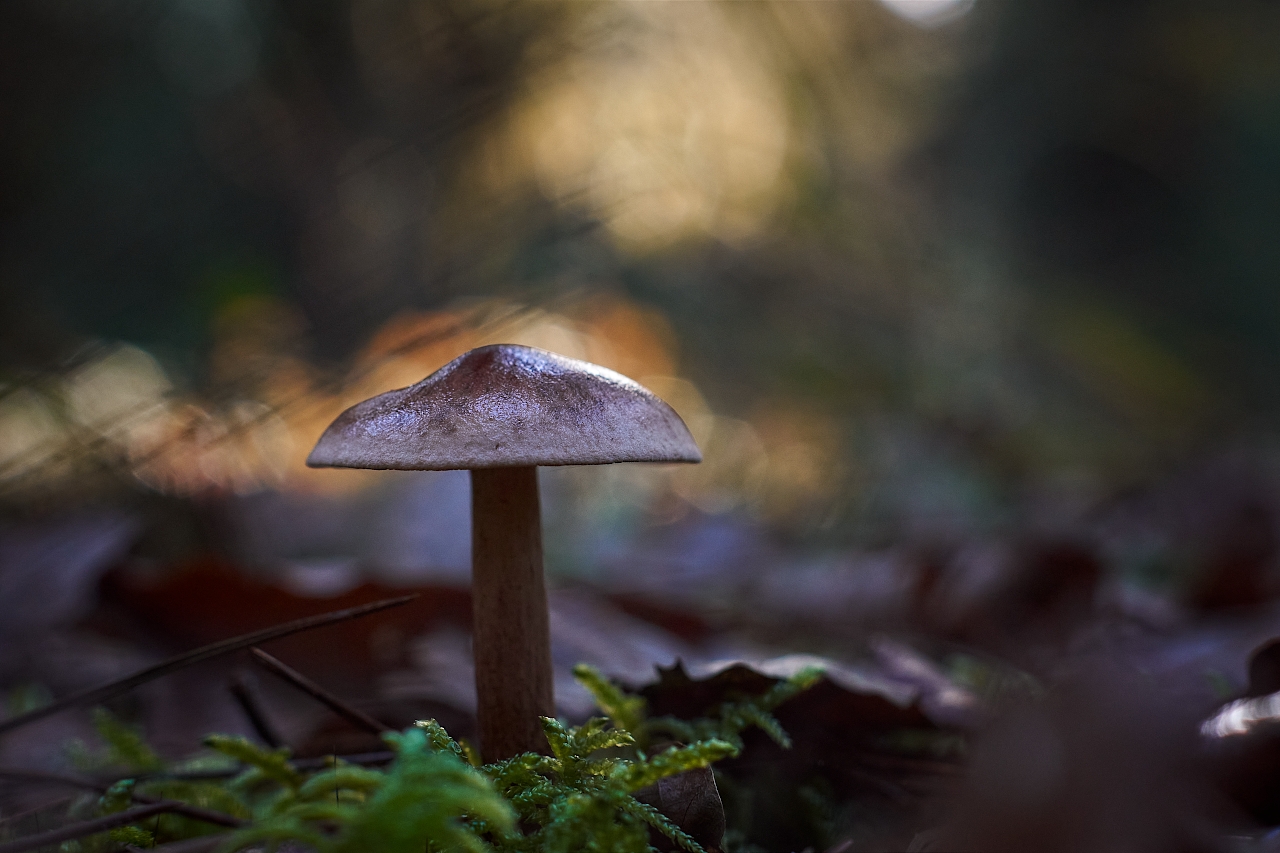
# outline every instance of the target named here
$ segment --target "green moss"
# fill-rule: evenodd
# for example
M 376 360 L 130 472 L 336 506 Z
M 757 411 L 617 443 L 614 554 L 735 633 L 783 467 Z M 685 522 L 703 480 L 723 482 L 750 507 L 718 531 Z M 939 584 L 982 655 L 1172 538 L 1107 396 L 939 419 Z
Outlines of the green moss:
M 228 781 L 196 782 L 163 778 L 164 763 L 138 734 L 103 710 L 95 719 L 106 752 L 82 754 L 98 766 L 112 766 L 152 777 L 122 780 L 96 802 L 101 814 L 127 809 L 134 791 L 183 801 L 249 820 L 219 847 L 219 853 L 262 847 L 272 851 L 287 842 L 301 843 L 320 853 L 453 853 L 568 853 L 572 851 L 647 853 L 652 828 L 689 853 L 703 853 L 699 844 L 655 808 L 636 799 L 634 793 L 666 777 L 705 766 L 741 751 L 743 730 L 756 725 L 785 747 L 790 742 L 770 711 L 817 680 L 817 671 L 806 671 L 753 699 L 725 703 L 706 719 L 648 718 L 644 699 L 627 694 L 590 667 L 578 666 L 574 674 L 592 694 L 604 714 L 575 727 L 550 718 L 542 718 L 550 755 L 530 753 L 481 767 L 473 749 L 451 737 L 435 720 L 426 720 L 401 733 L 385 736 L 396 757 L 385 770 L 366 769 L 339 762 L 318 772 L 304 773 L 291 762 L 288 750 L 267 750 L 239 737 L 211 735 L 205 745 L 244 769 Z M 215 831 L 214 827 L 176 816 L 166 816 L 163 827 L 155 820 L 63 846 L 70 853 L 97 853 L 128 844 L 141 847 Z M 670 744 L 653 752 L 653 743 Z

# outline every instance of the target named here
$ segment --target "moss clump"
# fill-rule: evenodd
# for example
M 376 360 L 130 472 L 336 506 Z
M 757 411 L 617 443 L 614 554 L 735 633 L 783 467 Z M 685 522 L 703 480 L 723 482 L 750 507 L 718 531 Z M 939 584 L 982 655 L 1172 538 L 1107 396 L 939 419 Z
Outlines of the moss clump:
M 785 746 L 790 741 L 770 712 L 782 702 L 814 683 L 820 673 L 806 670 L 754 699 L 724 703 L 705 719 L 648 718 L 644 699 L 627 694 L 588 666 L 574 669 L 604 714 L 575 727 L 543 717 L 550 755 L 530 753 L 480 767 L 475 753 L 431 719 L 385 737 L 396 757 L 386 769 L 369 769 L 335 761 L 330 767 L 307 774 L 291 763 L 288 750 L 267 750 L 239 737 L 211 735 L 205 745 L 241 770 L 228 780 L 195 782 L 163 777 L 164 764 L 139 735 L 104 711 L 97 714 L 97 729 L 107 751 L 95 755 L 80 747 L 80 760 L 139 774 L 116 784 L 93 805 L 100 815 L 127 809 L 135 793 L 165 797 L 245 819 L 247 825 L 231 833 L 218 849 L 222 853 L 299 843 L 320 853 L 444 853 L 453 851 L 511 853 L 569 853 L 573 851 L 649 852 L 651 828 L 688 853 L 703 853 L 700 844 L 659 811 L 634 795 L 663 779 L 739 754 L 742 730 L 754 725 Z M 125 844 L 140 847 L 214 831 L 208 824 L 168 815 L 162 827 L 154 820 L 63 846 L 68 853 L 99 853 Z

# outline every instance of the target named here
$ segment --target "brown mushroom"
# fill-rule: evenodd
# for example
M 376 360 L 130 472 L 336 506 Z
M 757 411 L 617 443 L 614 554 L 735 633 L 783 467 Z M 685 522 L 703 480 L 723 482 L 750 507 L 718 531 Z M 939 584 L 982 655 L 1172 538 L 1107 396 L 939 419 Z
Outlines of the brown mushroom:
M 541 531 L 536 466 L 600 464 L 619 462 L 699 462 L 702 456 L 682 420 L 668 405 L 635 382 L 602 367 L 528 347 L 505 344 L 472 349 L 414 386 L 381 394 L 347 409 L 326 429 L 307 461 L 308 466 L 414 470 L 470 469 L 472 482 L 473 642 L 480 736 L 485 760 L 492 761 L 547 748 L 538 716 L 554 716 L 548 616 L 542 562 Z

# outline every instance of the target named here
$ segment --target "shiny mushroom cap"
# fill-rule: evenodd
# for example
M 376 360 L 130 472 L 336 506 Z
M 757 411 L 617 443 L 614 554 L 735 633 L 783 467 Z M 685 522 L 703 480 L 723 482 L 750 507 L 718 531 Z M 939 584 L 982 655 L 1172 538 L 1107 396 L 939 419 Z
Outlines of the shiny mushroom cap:
M 525 346 L 501 344 L 471 350 L 413 386 L 375 396 L 344 411 L 327 429 L 306 461 L 309 466 L 374 469 L 439 470 L 598 464 L 621 462 L 699 462 L 702 456 L 683 421 L 666 403 L 635 382 L 603 367 Z

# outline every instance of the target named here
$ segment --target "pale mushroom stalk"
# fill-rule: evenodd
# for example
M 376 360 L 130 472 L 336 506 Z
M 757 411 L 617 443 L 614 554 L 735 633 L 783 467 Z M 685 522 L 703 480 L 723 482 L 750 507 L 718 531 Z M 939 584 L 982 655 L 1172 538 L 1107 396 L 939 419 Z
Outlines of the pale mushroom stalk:
M 620 462 L 699 462 L 702 456 L 683 422 L 669 406 L 638 384 L 605 368 L 528 347 L 503 344 L 471 350 L 414 386 L 382 394 L 347 409 L 326 429 L 309 458 L 308 465 L 401 470 L 471 470 L 472 482 L 473 581 L 473 648 L 476 665 L 477 711 L 483 757 L 489 762 L 547 747 L 538 717 L 555 714 L 546 591 L 543 575 L 537 466 L 601 464 Z

